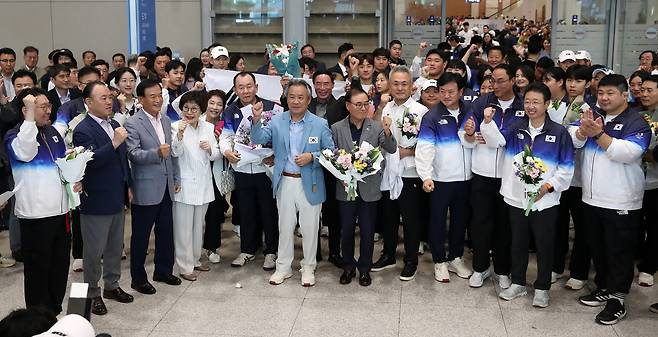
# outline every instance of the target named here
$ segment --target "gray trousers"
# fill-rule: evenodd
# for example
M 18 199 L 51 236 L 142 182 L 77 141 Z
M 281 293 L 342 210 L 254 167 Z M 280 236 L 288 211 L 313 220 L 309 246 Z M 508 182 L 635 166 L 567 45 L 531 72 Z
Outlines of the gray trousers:
M 101 268 L 104 282 L 104 290 L 113 290 L 119 287 L 119 281 L 121 273 L 121 257 L 123 245 L 125 216 L 123 211 L 113 215 L 95 215 L 81 214 L 81 232 L 84 244 L 83 249 L 84 282 L 89 284 L 88 297 L 90 298 L 97 297 L 101 295 L 100 289 L 98 285 L 101 275 Z M 101 257 L 103 261 L 101 266 Z

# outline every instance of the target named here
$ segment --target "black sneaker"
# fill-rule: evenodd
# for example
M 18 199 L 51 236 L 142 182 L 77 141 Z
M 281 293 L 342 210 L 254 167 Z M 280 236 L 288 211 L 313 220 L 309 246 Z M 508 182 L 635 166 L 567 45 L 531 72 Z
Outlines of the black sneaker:
M 618 299 L 614 298 L 610 298 L 607 302 L 605 307 L 596 317 L 596 322 L 600 324 L 607 325 L 613 325 L 617 323 L 626 316 L 626 311 L 625 307 Z
M 395 259 L 394 258 L 390 258 L 383 254 L 382 254 L 378 260 L 378 261 L 374 263 L 371 269 L 372 272 L 377 272 L 386 269 L 395 267 L 396 263 Z
M 405 264 L 399 278 L 403 281 L 410 281 L 414 279 L 416 274 L 417 267 L 415 265 L 409 264 Z
M 598 289 L 593 292 L 587 295 L 579 297 L 579 302 L 585 305 L 594 307 L 606 305 L 606 303 L 610 297 L 609 291 Z

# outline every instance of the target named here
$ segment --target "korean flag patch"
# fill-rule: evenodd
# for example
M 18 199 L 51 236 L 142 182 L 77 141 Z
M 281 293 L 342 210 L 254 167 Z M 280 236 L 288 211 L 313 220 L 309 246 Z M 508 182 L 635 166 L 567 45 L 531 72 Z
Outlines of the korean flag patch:
M 515 114 L 516 117 L 521 117 L 525 116 L 525 112 L 522 110 L 517 110 Z
M 522 140 L 524 139 L 524 135 L 522 133 L 518 133 L 517 136 L 517 138 Z
M 311 144 L 318 144 L 318 137 L 309 137 L 308 139 L 308 143 Z
M 613 130 L 619 131 L 622 130 L 623 126 L 623 124 L 616 124 L 613 128 Z
M 556 140 L 556 136 L 550 135 L 546 135 L 545 140 L 546 142 L 555 143 Z

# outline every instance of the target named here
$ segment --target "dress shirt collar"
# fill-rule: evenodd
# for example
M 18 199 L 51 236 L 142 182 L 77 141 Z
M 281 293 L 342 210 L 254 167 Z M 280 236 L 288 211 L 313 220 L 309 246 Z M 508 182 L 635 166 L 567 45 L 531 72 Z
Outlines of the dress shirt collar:
M 391 101 L 393 102 L 393 107 L 395 108 L 403 106 L 406 108 L 411 108 L 414 102 L 413 98 L 410 96 L 403 104 L 399 105 L 395 102 L 395 100 Z

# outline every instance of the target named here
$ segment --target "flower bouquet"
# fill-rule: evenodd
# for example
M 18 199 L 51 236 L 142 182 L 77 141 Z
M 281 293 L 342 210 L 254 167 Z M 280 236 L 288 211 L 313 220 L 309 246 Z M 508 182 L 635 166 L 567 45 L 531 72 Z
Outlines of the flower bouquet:
M 243 117 L 233 138 L 234 150 L 240 153 L 241 159 L 235 166 L 238 167 L 249 164 L 259 163 L 265 158 L 270 157 L 274 152 L 268 145 L 252 144 L 250 134 L 252 126 L 252 116 L 251 105 L 247 106 L 242 108 L 241 110 Z M 262 123 L 262 126 L 266 126 L 271 120 L 275 116 L 283 111 L 282 107 L 275 105 L 273 109 L 268 111 L 263 111 L 261 119 Z
M 294 78 L 299 78 L 301 75 L 301 69 L 297 57 L 299 53 L 299 48 L 300 42 L 296 41 L 291 44 L 266 44 L 266 46 L 270 61 L 271 61 L 280 76 L 288 76 Z M 291 60 L 294 62 L 289 62 Z
M 73 148 L 73 141 L 72 139 L 74 130 L 77 125 L 87 116 L 87 112 L 85 112 L 87 111 L 81 112 L 68 123 L 66 133 L 65 131 L 64 139 L 66 144 L 68 148 Z
M 525 198 L 524 202 L 525 210 L 525 216 L 528 216 L 533 207 L 540 190 L 543 179 L 542 175 L 547 171 L 547 169 L 543 161 L 538 157 L 534 157 L 531 149 L 526 144 L 524 151 L 518 154 L 514 158 L 514 166 L 515 174 L 519 179 L 523 185 L 525 192 Z
M 410 112 L 408 108 L 405 108 L 404 112 L 401 118 L 396 121 L 396 125 L 401 131 L 400 147 L 407 148 L 412 148 L 416 145 L 417 141 L 418 134 L 420 129 L 421 119 L 418 115 Z
M 68 151 L 64 158 L 59 158 L 55 160 L 55 162 L 59 169 L 61 179 L 65 185 L 69 200 L 69 208 L 73 209 L 80 205 L 80 201 L 79 194 L 72 191 L 72 184 L 80 181 L 83 179 L 88 160 L 92 160 L 94 153 L 90 150 L 86 149 L 83 147 L 76 147 Z
M 384 159 L 378 147 L 376 148 L 367 142 L 362 142 L 360 146 L 355 144 L 350 152 L 343 149 L 330 150 L 326 149 L 322 152 L 318 159 L 320 164 L 324 167 L 338 179 L 342 181 L 346 192 L 348 201 L 352 201 L 356 199 L 357 195 L 357 184 L 359 181 L 363 182 L 365 177 L 375 174 L 381 169 L 381 164 Z

